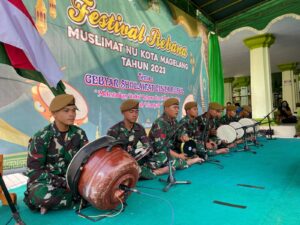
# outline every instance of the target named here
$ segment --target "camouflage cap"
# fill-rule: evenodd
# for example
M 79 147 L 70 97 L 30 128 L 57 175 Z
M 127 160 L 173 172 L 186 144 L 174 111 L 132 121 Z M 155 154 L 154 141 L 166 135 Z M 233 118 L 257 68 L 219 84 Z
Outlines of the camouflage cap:
M 225 108 L 223 106 L 216 102 L 213 102 L 209 103 L 209 109 L 214 110 L 221 111 Z
M 139 102 L 135 100 L 131 99 L 129 99 L 123 102 L 122 103 L 120 107 L 120 110 L 122 113 L 129 110 L 134 109 L 138 109 L 139 107 Z
M 61 95 L 54 96 L 56 97 L 51 101 L 49 108 L 51 112 L 55 112 L 60 110 L 69 105 L 75 105 L 75 99 L 73 95 L 67 94 L 61 94 Z
M 197 102 L 193 101 L 191 102 L 187 102 L 184 107 L 185 110 L 188 110 L 194 107 L 197 107 Z
M 170 98 L 166 100 L 165 100 L 163 104 L 164 107 L 168 107 L 174 105 L 179 105 L 179 100 L 176 98 Z
M 230 105 L 226 107 L 226 111 L 236 111 L 236 106 L 234 105 Z
M 252 111 L 250 106 L 246 105 L 245 105 L 241 108 L 243 108 L 243 110 L 249 113 L 251 113 L 251 111 Z

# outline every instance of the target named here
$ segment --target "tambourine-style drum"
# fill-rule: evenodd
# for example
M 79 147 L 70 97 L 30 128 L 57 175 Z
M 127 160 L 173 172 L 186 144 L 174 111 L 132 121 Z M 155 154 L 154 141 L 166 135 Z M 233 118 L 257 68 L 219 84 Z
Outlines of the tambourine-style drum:
M 231 143 L 235 141 L 237 137 L 237 134 L 235 130 L 232 126 L 228 125 L 221 125 L 221 126 L 217 128 L 217 137 L 223 141 L 225 141 L 227 143 Z
M 258 132 L 259 130 L 259 126 L 258 126 L 256 121 L 252 119 L 248 118 L 241 118 L 239 121 L 240 124 L 241 122 L 242 126 L 247 127 L 246 132 L 247 133 L 254 133 L 254 126 L 255 128 L 255 132 Z
M 180 148 L 181 152 L 186 154 L 188 156 L 186 157 L 191 157 L 195 155 L 196 153 L 196 142 L 193 140 L 189 140 L 189 141 L 182 143 L 181 144 Z
M 242 124 L 238 122 L 232 122 L 228 124 L 233 127 L 235 129 L 237 136 L 236 138 L 239 139 L 243 137 L 244 135 L 244 129 L 242 128 Z
M 150 148 L 139 147 L 141 148 L 134 149 L 133 156 L 137 162 L 141 162 L 140 161 L 145 159 L 145 157 L 149 155 L 152 151 L 152 149 Z
M 138 180 L 139 174 L 139 167 L 135 159 L 126 152 L 122 147 L 125 144 L 110 136 L 105 136 L 82 147 L 73 158 L 68 167 L 66 175 L 67 179 L 67 183 L 74 196 L 78 197 L 80 196 L 96 208 L 104 210 L 115 209 L 124 199 L 124 192 L 119 188 L 121 184 L 133 188 Z

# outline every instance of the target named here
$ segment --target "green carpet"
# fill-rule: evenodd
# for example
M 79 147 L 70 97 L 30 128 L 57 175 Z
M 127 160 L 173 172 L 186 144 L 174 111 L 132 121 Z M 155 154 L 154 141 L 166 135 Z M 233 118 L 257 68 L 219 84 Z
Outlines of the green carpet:
M 175 176 L 177 180 L 191 180 L 193 184 L 173 186 L 167 193 L 161 191 L 165 184 L 156 180 L 139 182 L 137 186 L 156 188 L 161 190 L 155 190 L 139 187 L 139 191 L 148 195 L 132 193 L 128 199 L 128 205 L 124 212 L 113 218 L 107 218 L 97 222 L 93 222 L 77 216 L 73 210 L 52 211 L 43 216 L 28 210 L 22 201 L 25 186 L 12 190 L 18 194 L 18 204 L 20 215 L 27 225 L 55 225 L 66 224 L 75 225 L 97 224 L 114 225 L 118 224 L 127 225 L 168 225 L 172 224 L 179 225 L 196 225 L 200 224 L 209 225 L 300 225 L 300 139 L 278 139 L 273 141 L 262 140 L 263 148 L 250 147 L 258 153 L 254 154 L 247 152 L 233 153 L 227 156 L 214 157 L 222 162 L 223 170 L 213 164 L 206 163 L 202 165 L 196 165 L 186 170 L 176 172 Z M 11 218 L 9 207 L 0 205 L 0 225 L 5 224 Z M 245 206 L 245 209 L 221 205 L 213 203 L 214 200 Z M 94 215 L 104 213 L 89 207 L 85 212 Z M 244 184 L 258 186 L 265 189 L 237 186 L 237 184 Z M 174 214 L 174 223 L 172 223 L 172 210 Z

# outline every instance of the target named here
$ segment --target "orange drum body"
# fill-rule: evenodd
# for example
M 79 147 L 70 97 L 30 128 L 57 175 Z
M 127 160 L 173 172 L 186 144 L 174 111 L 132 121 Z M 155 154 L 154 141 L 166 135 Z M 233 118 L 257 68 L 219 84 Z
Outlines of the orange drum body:
M 92 142 L 80 149 L 78 153 L 75 155 L 70 164 L 67 171 L 67 178 L 68 186 L 75 196 L 81 195 L 80 196 L 96 208 L 105 210 L 114 209 L 121 203 L 120 201 L 124 200 L 124 192 L 118 188 L 122 184 L 130 187 L 134 187 L 139 178 L 139 167 L 135 159 L 132 158 L 122 147 L 122 143 L 110 136 L 106 136 Z

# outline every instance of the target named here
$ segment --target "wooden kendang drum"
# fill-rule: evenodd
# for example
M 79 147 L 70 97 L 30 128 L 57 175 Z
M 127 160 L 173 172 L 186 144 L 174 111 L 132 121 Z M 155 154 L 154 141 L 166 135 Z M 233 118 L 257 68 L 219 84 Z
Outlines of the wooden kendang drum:
M 124 143 L 110 136 L 105 136 L 92 142 L 81 148 L 74 157 L 69 165 L 66 176 L 68 186 L 75 197 L 81 197 L 84 199 L 96 208 L 104 210 L 108 210 L 116 208 L 124 199 L 125 193 L 119 188 L 121 184 L 131 188 L 135 186 L 139 176 L 139 167 L 135 159 L 128 154 L 122 147 Z

